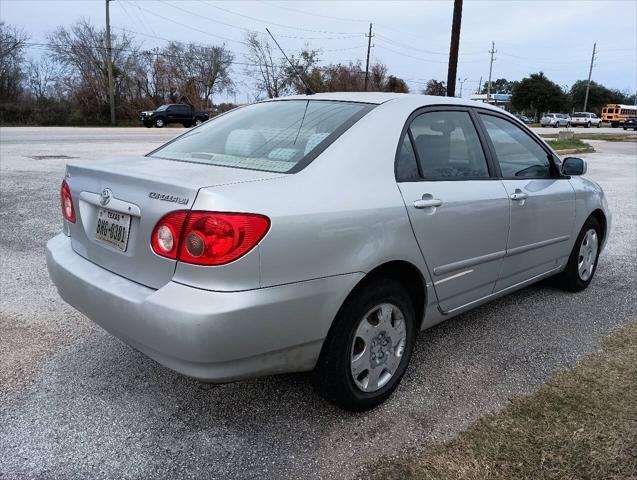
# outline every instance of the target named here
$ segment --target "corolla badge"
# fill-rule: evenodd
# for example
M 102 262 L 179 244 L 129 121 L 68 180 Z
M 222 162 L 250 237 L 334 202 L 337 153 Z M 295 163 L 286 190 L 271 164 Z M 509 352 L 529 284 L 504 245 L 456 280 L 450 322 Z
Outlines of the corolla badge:
M 101 193 L 100 196 L 100 204 L 102 205 L 106 205 L 109 203 L 112 196 L 112 192 L 110 188 L 104 188 Z
M 150 192 L 148 196 L 152 199 L 176 203 L 184 205 L 188 204 L 189 198 L 185 197 L 181 197 L 169 194 L 160 193 L 156 192 Z

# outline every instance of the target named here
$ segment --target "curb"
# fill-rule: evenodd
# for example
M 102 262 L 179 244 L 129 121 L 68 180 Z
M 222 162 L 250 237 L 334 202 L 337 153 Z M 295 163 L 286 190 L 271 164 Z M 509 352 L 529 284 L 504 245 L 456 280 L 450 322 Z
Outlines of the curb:
M 555 150 L 555 152 L 561 155 L 565 154 L 586 153 L 590 153 L 595 152 L 594 148 L 590 147 L 592 148 L 575 148 L 571 149 Z

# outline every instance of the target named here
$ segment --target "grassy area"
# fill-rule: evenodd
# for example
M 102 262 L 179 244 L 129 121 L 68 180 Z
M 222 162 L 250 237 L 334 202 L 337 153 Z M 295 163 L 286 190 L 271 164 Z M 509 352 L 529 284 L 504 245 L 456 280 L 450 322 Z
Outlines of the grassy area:
M 583 152 L 590 152 L 594 151 L 593 147 L 589 144 L 577 138 L 573 138 L 575 139 L 569 140 L 546 139 L 547 143 L 556 150 L 577 149 Z
M 389 480 L 460 479 L 464 480 L 503 479 L 606 479 L 637 479 L 637 323 L 625 327 L 603 340 L 603 351 L 588 355 L 574 368 L 557 373 L 533 395 L 514 399 L 503 411 L 482 418 L 450 442 L 436 446 L 416 457 L 381 464 L 371 478 Z

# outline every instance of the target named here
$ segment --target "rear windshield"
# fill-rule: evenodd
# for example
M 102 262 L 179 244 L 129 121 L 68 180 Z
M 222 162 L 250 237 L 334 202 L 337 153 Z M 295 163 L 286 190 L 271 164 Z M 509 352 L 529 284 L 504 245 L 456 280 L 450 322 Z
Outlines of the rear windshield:
M 152 157 L 222 166 L 286 173 L 300 170 L 374 106 L 361 103 L 309 100 L 285 100 L 259 103 L 236 109 L 209 122 L 151 153 Z
M 588 115 L 587 113 L 575 112 L 572 116 L 576 118 L 587 117 Z

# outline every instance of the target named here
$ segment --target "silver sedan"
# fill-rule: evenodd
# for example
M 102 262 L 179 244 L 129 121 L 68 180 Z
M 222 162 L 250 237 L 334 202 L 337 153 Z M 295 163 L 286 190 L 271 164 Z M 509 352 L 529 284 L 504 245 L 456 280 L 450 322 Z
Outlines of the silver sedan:
M 393 392 L 408 367 L 417 332 L 503 295 L 551 276 L 567 291 L 581 291 L 589 285 L 610 230 L 611 217 L 602 188 L 584 177 L 587 163 L 577 157 L 561 159 L 520 121 L 500 109 L 453 98 L 373 93 L 333 93 L 275 99 L 240 108 L 210 120 L 147 155 L 99 162 L 69 164 L 60 192 L 64 231 L 47 243 L 48 272 L 62 297 L 106 330 L 171 369 L 205 381 L 222 382 L 281 372 L 310 371 L 318 393 L 346 409 L 363 410 L 376 406 Z

